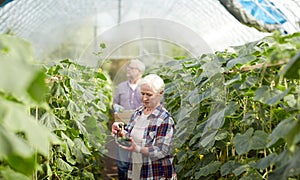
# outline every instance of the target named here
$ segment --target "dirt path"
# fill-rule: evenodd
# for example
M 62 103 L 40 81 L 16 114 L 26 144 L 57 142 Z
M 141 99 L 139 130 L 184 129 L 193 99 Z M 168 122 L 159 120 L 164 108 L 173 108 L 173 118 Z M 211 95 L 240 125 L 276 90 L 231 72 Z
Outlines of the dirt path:
M 103 157 L 104 165 L 103 180 L 117 180 L 118 178 L 117 170 L 117 166 L 116 159 L 114 158 L 116 155 L 116 145 L 113 139 L 111 137 L 108 141 L 108 144 L 107 142 L 106 147 L 108 151 L 107 156 Z

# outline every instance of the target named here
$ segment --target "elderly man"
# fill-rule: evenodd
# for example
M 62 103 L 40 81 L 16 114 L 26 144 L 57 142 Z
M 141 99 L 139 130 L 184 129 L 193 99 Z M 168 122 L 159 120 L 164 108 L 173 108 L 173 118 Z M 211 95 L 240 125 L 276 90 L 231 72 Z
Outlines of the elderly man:
M 143 73 L 145 70 L 145 66 L 141 61 L 137 59 L 132 59 L 129 63 L 127 67 L 127 76 L 128 80 L 123 82 L 118 85 L 116 93 L 113 100 L 113 105 L 115 110 L 119 110 L 120 108 L 126 110 L 134 110 L 142 105 L 142 100 L 140 90 L 138 86 L 138 84 L 142 77 Z M 117 149 L 117 160 L 118 172 L 119 180 L 127 179 L 128 163 L 128 152 L 122 149 L 118 148 Z

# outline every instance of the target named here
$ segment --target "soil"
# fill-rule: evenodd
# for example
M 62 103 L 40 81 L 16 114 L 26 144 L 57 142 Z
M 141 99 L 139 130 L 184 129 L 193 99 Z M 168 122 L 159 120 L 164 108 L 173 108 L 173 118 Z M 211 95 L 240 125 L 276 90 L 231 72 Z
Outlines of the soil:
M 116 156 L 116 145 L 114 139 L 111 138 L 106 145 L 106 149 L 108 150 L 107 156 L 103 157 L 104 167 L 103 176 L 103 180 L 117 180 L 118 178 L 117 164 L 115 156 Z

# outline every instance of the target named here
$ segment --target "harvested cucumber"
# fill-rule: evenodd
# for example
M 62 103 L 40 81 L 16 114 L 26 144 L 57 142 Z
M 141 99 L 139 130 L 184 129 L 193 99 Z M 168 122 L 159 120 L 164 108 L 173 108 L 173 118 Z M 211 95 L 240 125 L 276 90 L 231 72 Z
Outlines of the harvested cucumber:
M 126 137 L 118 137 L 117 142 L 121 145 L 128 147 L 132 146 L 131 145 L 131 141 L 130 138 Z

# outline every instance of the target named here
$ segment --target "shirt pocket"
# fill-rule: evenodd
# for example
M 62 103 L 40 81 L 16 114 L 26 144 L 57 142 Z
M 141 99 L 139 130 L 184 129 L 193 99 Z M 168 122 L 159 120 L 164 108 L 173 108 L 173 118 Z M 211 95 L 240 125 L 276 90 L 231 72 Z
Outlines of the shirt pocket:
M 146 143 L 149 144 L 150 144 L 154 145 L 156 140 L 157 134 L 156 127 L 152 127 L 148 129 L 148 134 L 146 139 Z

